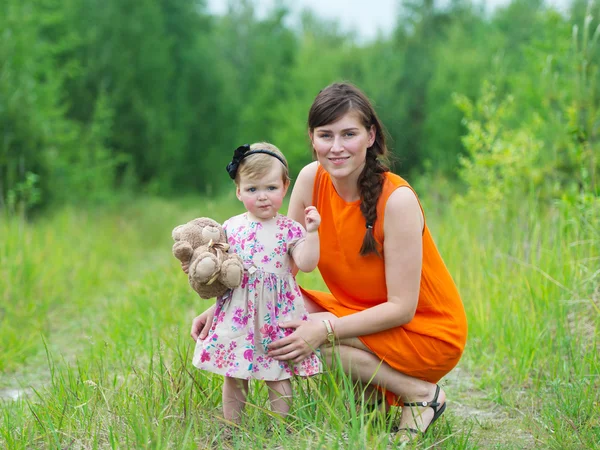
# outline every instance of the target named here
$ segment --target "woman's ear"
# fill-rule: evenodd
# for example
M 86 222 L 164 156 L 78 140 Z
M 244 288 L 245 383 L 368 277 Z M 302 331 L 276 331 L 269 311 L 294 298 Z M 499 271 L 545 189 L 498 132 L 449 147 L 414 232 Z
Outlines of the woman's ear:
M 376 129 L 375 125 L 371 125 L 370 129 L 368 131 L 369 139 L 369 143 L 368 147 L 372 147 L 375 141 L 376 137 Z
M 314 144 L 314 132 L 312 132 L 310 128 L 307 131 L 308 136 L 310 140 L 311 148 L 313 157 L 316 161 L 317 157 L 317 156 Z

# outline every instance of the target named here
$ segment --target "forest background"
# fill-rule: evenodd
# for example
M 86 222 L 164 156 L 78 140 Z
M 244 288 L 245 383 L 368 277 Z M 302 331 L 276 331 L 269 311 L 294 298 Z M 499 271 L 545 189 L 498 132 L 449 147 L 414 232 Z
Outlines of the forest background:
M 213 421 L 187 420 L 192 405 L 207 401 L 217 410 L 218 396 L 196 398 L 195 388 L 219 381 L 188 372 L 190 339 L 186 335 L 190 318 L 208 305 L 193 299 L 170 254 L 170 229 L 201 214 L 223 219 L 239 209 L 224 169 L 237 145 L 263 140 L 273 142 L 287 154 L 293 177 L 312 159 L 306 131 L 307 110 L 319 90 L 333 81 L 349 80 L 369 94 L 389 134 L 395 170 L 417 188 L 443 255 L 463 295 L 471 328 L 467 351 L 450 384 L 457 391 L 446 427 L 428 442 L 450 447 L 591 448 L 600 441 L 598 332 L 600 324 L 600 127 L 599 32 L 600 7 L 593 2 L 574 0 L 560 13 L 539 0 L 516 0 L 489 13 L 465 0 L 453 0 L 440 7 L 432 0 L 401 1 L 394 31 L 367 42 L 306 11 L 298 26 L 289 26 L 285 1 L 258 18 L 250 0 L 232 0 L 225 15 L 211 15 L 203 0 L 3 0 L 0 5 L 0 395 L 1 399 L 0 447 L 19 448 L 66 446 L 113 447 L 126 440 L 135 448 L 197 445 L 197 436 L 218 434 Z M 324 432 L 295 442 L 299 447 L 337 443 L 342 430 L 315 420 L 323 410 L 307 396 L 301 404 L 315 406 L 307 420 Z M 364 423 L 348 421 L 341 403 L 338 425 L 351 423 L 350 438 L 372 448 L 385 445 L 377 433 L 365 432 Z M 122 388 L 136 385 L 148 402 L 132 412 Z M 254 435 L 244 445 L 264 443 Z M 319 286 L 319 279 L 307 277 L 304 282 Z

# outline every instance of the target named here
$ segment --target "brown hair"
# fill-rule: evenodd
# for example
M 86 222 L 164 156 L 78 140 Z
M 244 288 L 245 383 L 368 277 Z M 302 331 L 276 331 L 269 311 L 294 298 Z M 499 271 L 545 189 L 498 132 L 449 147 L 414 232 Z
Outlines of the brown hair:
M 308 120 L 308 126 L 311 133 L 317 128 L 335 122 L 350 111 L 355 112 L 367 130 L 375 126 L 375 140 L 372 146 L 367 149 L 365 165 L 358 179 L 358 184 L 361 202 L 360 206 L 362 214 L 366 222 L 366 230 L 360 254 L 364 256 L 373 253 L 380 255 L 373 231 L 377 216 L 377 203 L 382 190 L 384 178 L 384 173 L 389 171 L 385 129 L 381 123 L 368 97 L 354 85 L 345 82 L 331 84 L 319 92 L 309 111 Z
M 262 153 L 257 153 L 244 158 L 240 163 L 235 179 L 235 183 L 239 185 L 241 175 L 252 179 L 259 179 L 265 176 L 272 168 L 273 161 L 281 162 L 278 159 L 270 155 Z M 282 180 L 286 186 L 290 181 L 288 164 L 286 159 L 282 152 L 274 145 L 266 142 L 259 142 L 250 145 L 250 150 L 267 150 L 278 155 L 285 164 L 280 164 L 282 168 Z

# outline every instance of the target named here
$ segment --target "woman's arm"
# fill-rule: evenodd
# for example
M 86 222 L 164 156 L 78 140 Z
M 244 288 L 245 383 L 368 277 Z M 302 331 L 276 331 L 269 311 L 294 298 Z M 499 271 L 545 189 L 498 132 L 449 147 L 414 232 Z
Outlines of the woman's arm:
M 422 242 L 423 216 L 417 199 L 413 191 L 409 188 L 402 187 L 395 190 L 390 196 L 386 205 L 384 220 L 384 252 L 387 295 L 387 302 L 381 304 L 357 313 L 333 320 L 336 337 L 340 339 L 356 337 L 381 331 L 406 324 L 411 321 L 415 313 L 419 296 L 422 264 Z
M 314 180 L 316 175 L 318 164 L 317 162 L 312 162 L 303 168 L 300 172 L 297 179 L 294 184 L 289 203 L 287 216 L 303 225 L 306 229 L 305 214 L 305 210 L 307 207 L 312 205 L 312 199 Z
M 305 212 L 308 207 L 312 205 L 313 185 L 317 170 L 318 162 L 313 162 L 304 167 L 300 172 L 296 181 L 293 187 L 288 208 L 287 216 L 303 225 L 306 229 L 307 225 L 305 218 Z M 297 273 L 298 267 L 294 260 L 293 274 Z M 291 259 L 295 260 L 297 258 L 294 257 Z
M 308 206 L 305 210 L 305 220 L 307 233 L 303 240 L 296 245 L 293 250 L 291 255 L 294 262 L 298 269 L 304 272 L 310 272 L 316 268 L 320 257 L 320 243 L 318 229 L 321 221 L 321 217 L 314 206 Z
M 340 339 L 356 337 L 374 333 L 406 324 L 413 318 L 418 301 L 422 262 L 422 241 L 423 217 L 417 198 L 410 188 L 398 188 L 390 196 L 386 205 L 384 220 L 384 250 L 387 297 L 387 302 L 332 321 L 336 337 Z M 324 343 L 323 325 L 318 326 L 295 322 L 291 327 L 297 329 L 294 333 L 269 345 L 269 354 L 277 359 L 300 361 L 310 354 L 315 347 Z

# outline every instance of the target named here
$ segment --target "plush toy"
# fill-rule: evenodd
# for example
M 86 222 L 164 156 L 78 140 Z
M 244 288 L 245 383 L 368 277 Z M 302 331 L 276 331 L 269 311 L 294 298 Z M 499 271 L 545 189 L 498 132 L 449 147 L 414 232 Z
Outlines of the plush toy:
M 241 283 L 244 269 L 241 258 L 233 253 L 228 253 L 229 246 L 222 226 L 211 218 L 201 217 L 173 229 L 172 236 L 175 241 L 172 251 L 175 257 L 183 262 L 189 262 L 188 280 L 191 286 L 202 298 L 208 299 L 222 295 L 229 289 L 238 287 Z

